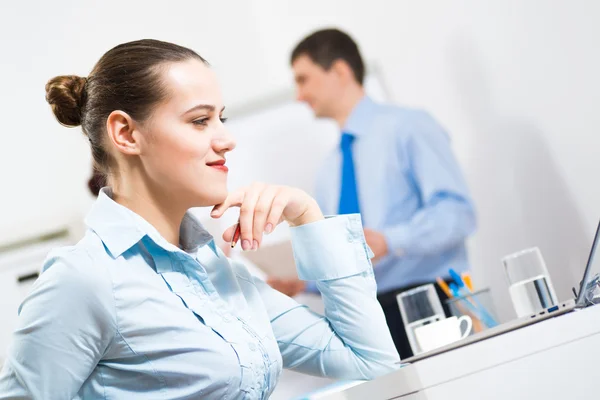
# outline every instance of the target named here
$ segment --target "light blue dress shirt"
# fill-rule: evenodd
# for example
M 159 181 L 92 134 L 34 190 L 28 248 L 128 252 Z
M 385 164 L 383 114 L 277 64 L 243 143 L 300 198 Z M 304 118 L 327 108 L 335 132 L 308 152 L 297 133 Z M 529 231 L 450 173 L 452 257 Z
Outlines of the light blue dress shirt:
M 208 234 L 191 214 L 187 214 L 181 226 L 181 249 L 169 243 L 148 223 L 135 213 L 113 201 L 109 190 L 104 188 L 87 218 L 89 229 L 78 245 L 57 250 L 49 255 L 40 277 L 19 310 L 19 324 L 0 378 L 0 399 L 220 399 L 266 399 L 276 386 L 282 367 L 320 376 L 347 379 L 370 379 L 396 369 L 399 358 L 387 329 L 383 313 L 376 299 L 376 286 L 359 215 L 338 216 L 291 229 L 298 272 L 301 279 L 316 280 L 324 298 L 325 316 L 318 315 L 250 275 L 244 266 L 225 257 Z
M 459 272 L 469 269 L 465 240 L 475 229 L 476 221 L 473 207 L 465 180 L 451 149 L 450 139 L 442 127 L 425 111 L 375 103 L 368 97 L 364 97 L 354 109 L 342 131 L 354 135 L 353 152 L 359 201 L 362 220 L 365 227 L 381 232 L 385 235 L 389 254 L 378 262 L 374 268 L 378 289 L 382 293 L 409 285 L 434 281 L 437 276 L 447 277 L 449 267 Z M 335 214 L 339 203 L 341 175 L 341 152 L 337 147 L 323 163 L 317 178 L 316 198 L 324 213 Z

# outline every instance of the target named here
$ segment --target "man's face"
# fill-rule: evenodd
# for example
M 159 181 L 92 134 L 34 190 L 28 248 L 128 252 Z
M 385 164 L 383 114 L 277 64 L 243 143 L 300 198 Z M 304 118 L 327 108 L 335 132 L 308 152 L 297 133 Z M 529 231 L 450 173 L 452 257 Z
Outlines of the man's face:
M 317 117 L 332 117 L 343 92 L 343 80 L 333 67 L 327 70 L 312 61 L 308 55 L 299 55 L 293 62 L 292 67 L 295 79 L 297 91 L 297 100 L 307 103 L 313 110 Z

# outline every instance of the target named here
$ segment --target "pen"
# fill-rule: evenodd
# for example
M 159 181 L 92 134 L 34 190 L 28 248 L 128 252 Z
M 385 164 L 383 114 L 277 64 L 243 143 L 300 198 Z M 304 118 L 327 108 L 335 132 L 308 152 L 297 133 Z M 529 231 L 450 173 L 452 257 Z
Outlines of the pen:
M 441 277 L 437 277 L 436 280 L 438 284 L 444 293 L 450 298 L 454 297 L 450 289 L 447 284 Z
M 459 290 L 459 289 L 456 283 L 452 282 L 451 281 L 449 288 L 450 289 L 453 296 L 454 297 L 461 297 Z
M 462 287 L 465 287 L 465 284 L 463 280 L 459 274 L 454 270 L 453 269 L 449 269 L 449 274 L 456 284 L 457 288 L 458 289 Z
M 241 233 L 239 219 L 235 229 L 231 243 L 231 248 L 234 248 L 238 241 Z
M 466 272 L 462 273 L 462 278 L 464 282 L 468 289 L 472 292 L 474 291 L 472 282 L 470 274 Z

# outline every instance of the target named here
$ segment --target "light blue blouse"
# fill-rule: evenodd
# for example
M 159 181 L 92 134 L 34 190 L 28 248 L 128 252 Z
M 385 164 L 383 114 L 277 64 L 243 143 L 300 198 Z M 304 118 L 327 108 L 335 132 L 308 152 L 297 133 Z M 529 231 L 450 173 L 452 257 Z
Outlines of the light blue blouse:
M 88 232 L 77 245 L 52 252 L 44 265 L 43 272 L 19 310 L 19 324 L 0 378 L 0 399 L 28 398 L 43 399 L 265 399 L 273 392 L 283 367 L 321 376 L 345 379 L 370 379 L 398 368 L 399 358 L 387 328 L 383 313 L 376 299 L 376 286 L 359 215 L 338 216 L 290 229 L 299 276 L 305 280 L 316 280 L 325 302 L 325 316 L 318 315 L 249 274 L 244 266 L 225 257 L 196 219 L 188 212 L 181 226 L 181 249 L 168 243 L 151 225 L 136 214 L 112 200 L 110 190 L 104 188 L 87 218 Z

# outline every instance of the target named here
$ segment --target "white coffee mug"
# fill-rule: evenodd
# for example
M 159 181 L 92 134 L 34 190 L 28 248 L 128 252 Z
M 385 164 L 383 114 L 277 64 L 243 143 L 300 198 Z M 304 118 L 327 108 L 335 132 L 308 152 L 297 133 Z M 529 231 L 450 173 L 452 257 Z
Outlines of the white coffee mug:
M 471 333 L 472 327 L 472 320 L 468 315 L 464 315 L 459 318 L 454 316 L 429 324 L 419 327 L 415 329 L 415 335 L 421 352 L 426 352 L 449 344 L 465 338 Z M 460 328 L 462 323 L 466 324 L 464 330 Z

